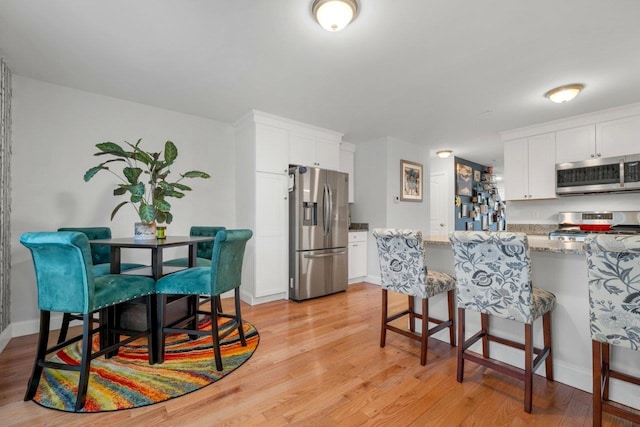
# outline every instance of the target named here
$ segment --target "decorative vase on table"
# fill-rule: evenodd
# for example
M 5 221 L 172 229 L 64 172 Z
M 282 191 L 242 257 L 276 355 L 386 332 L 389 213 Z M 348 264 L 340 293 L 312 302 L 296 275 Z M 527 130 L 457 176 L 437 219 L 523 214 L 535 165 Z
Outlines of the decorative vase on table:
M 156 222 L 149 223 L 143 222 L 136 222 L 134 226 L 134 239 L 139 240 L 147 240 L 156 239 Z

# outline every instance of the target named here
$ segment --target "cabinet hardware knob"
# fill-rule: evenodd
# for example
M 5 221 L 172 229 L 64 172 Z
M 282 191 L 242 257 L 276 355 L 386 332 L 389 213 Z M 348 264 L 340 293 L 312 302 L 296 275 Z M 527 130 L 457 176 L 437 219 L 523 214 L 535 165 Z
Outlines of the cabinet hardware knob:
M 597 157 L 601 157 L 601 153 L 597 153 Z
M 593 158 L 596 156 L 593 154 L 591 154 L 590 157 Z

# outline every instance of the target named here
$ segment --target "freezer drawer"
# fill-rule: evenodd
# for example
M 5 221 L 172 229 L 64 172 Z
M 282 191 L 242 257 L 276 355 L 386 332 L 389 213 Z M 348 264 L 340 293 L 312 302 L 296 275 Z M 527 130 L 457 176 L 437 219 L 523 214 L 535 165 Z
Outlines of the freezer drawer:
M 298 301 L 336 293 L 347 289 L 348 275 L 348 262 L 347 247 L 334 249 L 311 251 L 301 251 L 296 253 L 295 271 L 290 280 L 290 299 Z

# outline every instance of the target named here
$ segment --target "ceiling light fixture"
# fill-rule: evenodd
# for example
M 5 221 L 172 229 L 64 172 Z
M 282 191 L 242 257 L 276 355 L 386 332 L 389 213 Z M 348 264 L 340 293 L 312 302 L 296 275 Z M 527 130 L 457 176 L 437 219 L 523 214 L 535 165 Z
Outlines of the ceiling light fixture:
M 314 0 L 312 7 L 312 12 L 319 24 L 328 31 L 334 32 L 342 30 L 344 28 L 353 20 L 357 13 L 358 9 L 358 4 L 356 0 Z
M 572 84 L 555 88 L 547 92 L 544 96 L 556 103 L 564 103 L 569 101 L 576 97 L 585 86 L 582 84 Z
M 441 151 L 437 151 L 436 154 L 439 158 L 447 158 L 452 154 L 452 150 L 439 150 Z

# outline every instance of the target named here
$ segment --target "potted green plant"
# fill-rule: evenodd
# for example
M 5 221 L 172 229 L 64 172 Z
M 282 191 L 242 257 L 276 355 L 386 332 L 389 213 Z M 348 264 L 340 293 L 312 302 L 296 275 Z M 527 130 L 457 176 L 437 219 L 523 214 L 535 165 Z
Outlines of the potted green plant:
M 166 141 L 163 152 L 147 152 L 140 147 L 141 139 L 134 144 L 125 141 L 125 144 L 131 149 L 127 150 L 118 144 L 111 142 L 97 143 L 98 152 L 94 156 L 110 156 L 109 159 L 87 170 L 84 175 L 85 182 L 89 181 L 99 172 L 103 170 L 111 172 L 121 181 L 113 191 L 114 196 L 123 196 L 130 193 L 129 199 L 121 202 L 115 207 L 111 214 L 111 221 L 123 205 L 131 204 L 135 209 L 142 223 L 136 225 L 136 238 L 155 238 L 155 223 L 171 223 L 174 219 L 170 211 L 172 206 L 166 199 L 170 197 L 183 198 L 186 191 L 192 191 L 190 187 L 180 182 L 186 178 L 202 178 L 207 179 L 211 176 L 204 172 L 194 170 L 179 174 L 179 178 L 174 180 L 170 179 L 171 167 L 179 154 L 174 142 Z M 118 173 L 112 169 L 114 164 L 123 165 L 122 170 Z M 148 225 L 146 229 L 143 224 Z

